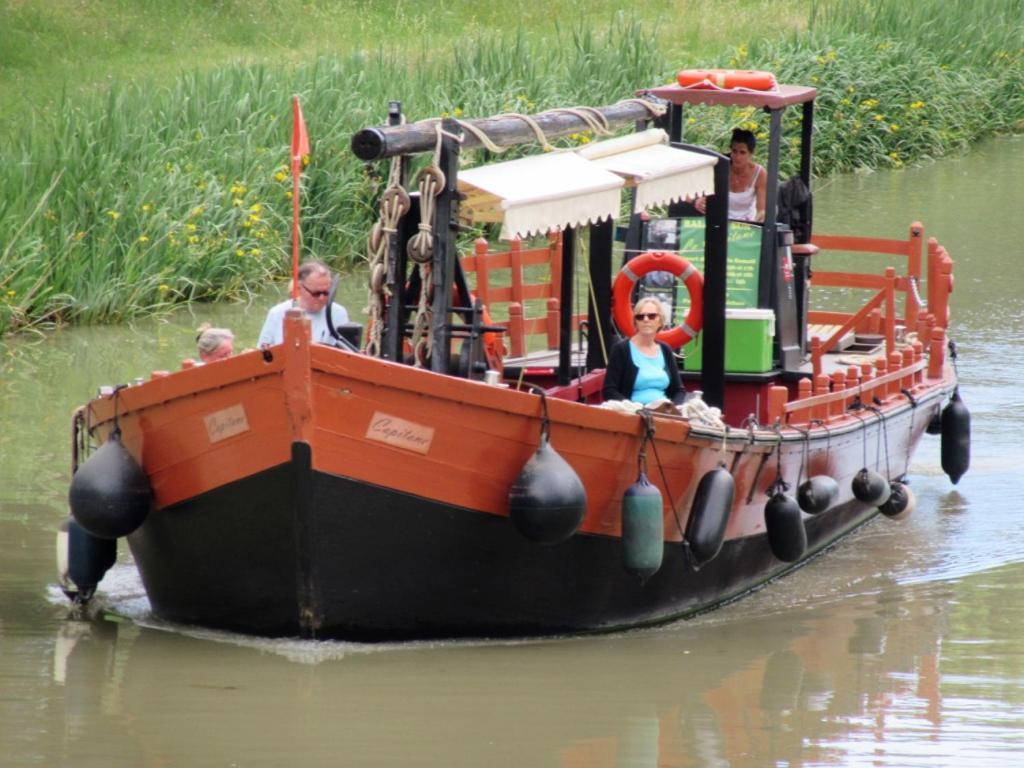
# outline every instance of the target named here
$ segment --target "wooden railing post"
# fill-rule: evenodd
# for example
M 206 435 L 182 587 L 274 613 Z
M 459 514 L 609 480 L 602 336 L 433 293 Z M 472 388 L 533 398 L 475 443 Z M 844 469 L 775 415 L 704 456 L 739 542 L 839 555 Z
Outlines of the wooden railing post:
M 924 344 L 919 340 L 913 343 L 913 360 L 916 363 L 922 360 L 924 356 Z M 922 369 L 915 372 L 913 378 L 913 383 L 916 385 L 923 383 L 924 377 L 924 371 Z
M 773 386 L 769 388 L 767 409 L 768 413 L 768 420 L 770 425 L 780 424 L 784 425 L 786 423 L 785 412 L 785 406 L 788 399 L 788 388 L 785 386 Z
M 924 228 L 920 222 L 914 222 L 910 228 L 907 255 L 908 259 L 907 268 L 907 274 L 910 281 L 920 289 L 921 285 L 921 275 L 922 255 Z M 908 290 L 904 298 L 904 321 L 908 331 L 916 327 L 918 315 L 924 309 L 918 305 L 915 295 L 913 285 L 909 285 Z
M 928 312 L 934 316 L 937 301 L 939 245 L 937 239 L 933 237 L 927 239 L 927 298 Z
M 822 357 L 823 353 L 821 337 L 817 336 L 812 337 L 811 344 L 812 376 L 816 379 L 822 372 Z
M 489 265 L 487 257 L 488 247 L 488 241 L 481 237 L 476 240 L 474 244 L 474 253 L 475 257 L 474 262 L 476 277 L 476 296 L 486 305 L 490 305 L 489 288 Z
M 896 273 L 894 267 L 887 267 L 885 271 L 885 317 L 884 328 L 886 355 L 891 356 L 895 351 L 895 325 L 896 319 L 895 296 Z
M 819 374 L 814 377 L 814 395 L 825 395 L 829 393 L 830 389 L 830 380 L 828 376 L 824 374 Z M 822 421 L 827 421 L 829 409 L 828 404 L 814 405 L 812 411 L 813 417 Z
M 509 332 L 511 352 L 511 357 L 522 357 L 526 354 L 525 343 L 524 310 L 522 304 L 518 302 L 511 302 L 508 307 L 509 317 Z
M 790 424 L 808 424 L 811 419 L 811 414 L 809 408 L 794 408 L 791 412 L 789 420 Z M 797 402 L 804 400 L 812 396 L 813 392 L 813 385 L 811 379 L 806 377 L 799 380 L 797 388 L 798 392 L 797 397 Z
M 930 344 L 928 367 L 928 378 L 932 379 L 941 377 L 944 369 L 945 345 L 945 330 L 940 327 L 932 328 Z
M 845 391 L 846 387 L 846 374 L 841 370 L 837 370 L 832 373 L 832 389 L 833 393 L 839 393 Z M 845 405 L 846 399 L 843 397 L 833 401 L 829 409 L 829 418 L 830 422 L 834 418 L 841 418 L 845 413 Z

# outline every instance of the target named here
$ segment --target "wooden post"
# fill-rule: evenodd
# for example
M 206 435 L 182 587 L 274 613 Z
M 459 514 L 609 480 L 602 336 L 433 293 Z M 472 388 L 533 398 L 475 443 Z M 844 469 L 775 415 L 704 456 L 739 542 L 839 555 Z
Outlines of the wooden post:
M 885 315 L 884 330 L 886 355 L 891 356 L 895 351 L 895 327 L 896 319 L 895 296 L 896 275 L 894 267 L 887 267 L 885 271 Z
M 520 357 L 524 356 L 526 352 L 524 312 L 522 304 L 518 302 L 511 302 L 508 307 L 509 317 L 509 333 L 511 352 L 511 357 Z
M 924 228 L 920 222 L 914 222 L 910 228 L 908 243 L 908 254 L 907 274 L 909 279 L 916 282 L 919 290 L 921 286 L 921 271 Z M 904 298 L 904 321 L 908 331 L 916 326 L 918 314 L 924 309 L 917 304 L 912 286 L 908 286 L 909 290 Z
M 875 370 L 875 377 L 880 378 L 884 376 L 888 369 L 888 361 L 884 356 L 876 358 L 874 362 Z M 873 390 L 873 395 L 884 400 L 887 396 L 887 389 L 885 384 L 880 384 Z
M 829 393 L 830 378 L 824 374 L 820 374 L 815 377 L 814 395 L 825 395 Z M 823 421 L 828 421 L 829 409 L 827 404 L 823 405 L 817 405 L 812 408 L 813 417 Z
M 812 372 L 815 381 L 822 372 L 822 342 L 819 336 L 812 337 L 811 344 Z
M 889 355 L 888 360 L 889 365 L 887 370 L 891 373 L 895 373 L 899 371 L 902 365 L 902 356 L 899 351 L 895 351 Z M 887 391 L 889 395 L 898 395 L 900 390 L 902 381 L 900 377 L 888 383 Z
M 773 386 L 769 388 L 768 399 L 768 420 L 770 425 L 780 424 L 784 425 L 786 421 L 785 416 L 785 405 L 788 399 L 788 388 L 785 386 Z
M 846 374 L 841 370 L 837 370 L 832 373 L 832 389 L 833 393 L 843 392 L 846 388 Z M 844 397 L 834 401 L 829 409 L 829 420 L 841 418 L 845 413 L 845 408 L 846 398 Z
M 483 238 L 478 238 L 474 244 L 476 283 L 476 296 L 486 305 L 490 305 L 489 290 L 489 274 L 488 241 Z
M 945 345 L 945 330 L 940 327 L 932 328 L 930 343 L 928 369 L 928 378 L 932 379 L 941 378 L 944 367 Z
M 913 345 L 914 363 L 918 362 L 922 360 L 924 356 L 924 346 L 921 341 L 915 341 Z M 913 383 L 916 385 L 923 383 L 924 377 L 924 370 L 919 370 L 914 374 Z
M 797 402 L 804 400 L 812 396 L 813 385 L 811 379 L 805 377 L 798 380 L 798 385 Z M 789 422 L 791 424 L 806 424 L 810 422 L 811 418 L 810 410 L 806 408 L 801 408 L 791 411 Z
M 914 363 L 914 350 L 908 346 L 902 349 L 902 366 L 908 370 Z M 909 390 L 913 388 L 914 384 L 914 378 L 913 374 L 909 372 L 901 379 L 901 388 Z
M 938 241 L 934 237 L 927 239 L 927 304 L 929 314 L 935 315 L 936 301 L 936 293 L 938 286 Z
M 848 367 L 847 371 L 846 386 L 847 390 L 850 394 L 844 400 L 846 409 L 852 404 L 860 389 L 861 380 L 861 369 L 857 366 L 853 365 Z

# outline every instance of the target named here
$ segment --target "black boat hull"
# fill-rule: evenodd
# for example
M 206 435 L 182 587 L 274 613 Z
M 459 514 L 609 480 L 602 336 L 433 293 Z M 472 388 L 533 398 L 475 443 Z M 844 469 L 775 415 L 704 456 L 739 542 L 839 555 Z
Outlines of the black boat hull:
M 706 609 L 735 597 L 799 565 L 777 561 L 764 534 L 727 540 L 717 558 L 695 571 L 682 543 L 667 543 L 662 568 L 644 583 L 623 569 L 620 539 L 581 533 L 556 546 L 537 545 L 519 535 L 508 519 L 313 470 L 309 446 L 296 442 L 290 461 L 155 513 L 129 539 L 155 615 L 166 620 L 259 635 L 335 638 L 370 641 L 469 636 L 500 637 L 603 631 L 660 622 Z M 807 520 L 808 549 L 802 562 L 874 515 L 877 510 L 851 501 Z

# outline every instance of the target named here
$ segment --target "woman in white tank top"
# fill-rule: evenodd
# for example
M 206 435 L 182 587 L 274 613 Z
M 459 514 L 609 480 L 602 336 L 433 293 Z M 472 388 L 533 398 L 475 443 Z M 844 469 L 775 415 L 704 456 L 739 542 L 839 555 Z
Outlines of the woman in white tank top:
M 729 210 L 729 218 L 755 222 L 763 222 L 765 217 L 766 173 L 764 168 L 753 161 L 753 154 L 756 147 L 756 138 L 752 132 L 741 129 L 735 129 L 732 134 L 730 145 L 731 151 Z
M 757 139 L 752 132 L 742 129 L 735 129 L 732 134 L 730 145 L 731 150 L 730 187 L 728 206 L 729 218 L 739 220 L 754 222 L 763 222 L 765 217 L 766 173 L 764 167 L 752 161 Z M 706 213 L 706 199 L 701 197 L 694 201 L 696 209 L 702 214 Z

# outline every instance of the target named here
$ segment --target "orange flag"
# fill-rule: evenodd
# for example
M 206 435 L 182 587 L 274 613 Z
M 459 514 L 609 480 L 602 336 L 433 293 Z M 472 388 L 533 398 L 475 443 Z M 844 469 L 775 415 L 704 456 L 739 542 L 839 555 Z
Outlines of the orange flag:
M 301 164 L 303 156 L 310 155 L 310 150 L 307 129 L 304 121 L 298 96 L 293 96 L 293 126 L 292 149 L 292 162 Z

